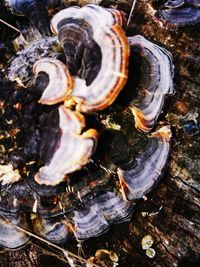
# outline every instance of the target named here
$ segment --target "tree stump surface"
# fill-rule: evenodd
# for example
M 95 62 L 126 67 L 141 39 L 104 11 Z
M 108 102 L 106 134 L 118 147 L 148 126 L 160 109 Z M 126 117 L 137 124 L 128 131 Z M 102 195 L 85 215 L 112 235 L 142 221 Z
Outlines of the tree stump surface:
M 199 180 L 200 174 L 199 135 L 191 136 L 187 135 L 180 126 L 175 124 L 172 126 L 173 138 L 171 154 L 164 178 L 153 192 L 147 195 L 147 199 L 139 201 L 134 211 L 130 222 L 112 226 L 107 233 L 99 237 L 84 242 L 82 246 L 87 258 L 94 255 L 96 250 L 101 249 L 113 250 L 119 256 L 119 266 L 164 266 L 168 267 L 185 266 L 200 266 L 200 246 L 199 242 L 200 236 L 200 204 L 199 197 L 200 193 Z M 137 1 L 127 32 L 128 36 L 135 34 L 141 34 L 151 41 L 156 43 L 168 49 L 173 54 L 175 69 L 175 76 L 174 81 L 176 88 L 176 94 L 168 100 L 163 114 L 174 114 L 180 116 L 182 115 L 177 105 L 177 101 L 179 101 L 187 106 L 189 112 L 195 112 L 199 113 L 200 89 L 200 32 L 197 27 L 190 28 L 182 28 L 177 30 L 163 29 L 159 23 L 153 18 L 149 5 L 152 1 Z M 68 266 L 68 264 L 61 261 L 55 257 L 48 255 L 35 241 L 26 247 L 16 251 L 2 250 L 0 256 L 0 266 L 5 267 L 43 267 Z M 151 235 L 154 241 L 152 247 L 156 253 L 153 258 L 146 256 L 145 252 L 142 248 L 141 244 L 142 238 L 147 235 Z M 100 1 L 103 6 L 113 6 L 123 10 L 128 13 L 131 9 L 132 1 Z M 73 240 L 66 244 L 66 248 L 77 254 L 77 243 Z M 82 2 L 87 3 L 93 1 L 78 1 L 80 5 Z M 47 245 L 45 250 L 49 251 Z

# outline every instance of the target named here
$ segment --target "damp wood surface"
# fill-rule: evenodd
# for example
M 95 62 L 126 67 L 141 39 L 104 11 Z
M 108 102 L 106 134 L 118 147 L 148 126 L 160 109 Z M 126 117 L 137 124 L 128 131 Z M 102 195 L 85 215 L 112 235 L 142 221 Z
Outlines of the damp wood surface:
M 119 257 L 119 266 L 167 266 L 199 266 L 200 262 L 200 191 L 199 180 L 200 174 L 199 135 L 189 136 L 183 132 L 179 125 L 174 124 L 172 127 L 173 135 L 173 141 L 171 154 L 164 178 L 153 192 L 147 195 L 147 199 L 138 202 L 130 222 L 112 226 L 108 232 L 97 238 L 93 238 L 82 243 L 82 247 L 86 258 L 94 255 L 96 250 L 101 249 L 113 250 Z M 163 29 L 159 23 L 153 18 L 149 5 L 152 1 L 137 1 L 130 23 L 127 30 L 127 35 L 140 34 L 149 40 L 158 44 L 168 49 L 173 54 L 175 69 L 175 76 L 174 81 L 176 89 L 176 94 L 168 100 L 165 106 L 164 114 L 173 114 L 181 116 L 180 105 L 185 105 L 189 112 L 195 112 L 199 113 L 200 89 L 200 78 L 199 74 L 200 68 L 200 32 L 198 27 L 186 28 L 175 30 Z M 31 244 L 17 251 L 2 250 L 0 256 L 0 267 L 45 267 L 68 266 L 68 264 L 51 255 L 53 252 L 48 246 L 44 246 L 33 239 Z M 106 1 L 102 0 L 100 4 L 107 7 L 113 7 L 121 9 L 128 13 L 130 10 L 133 1 Z M 154 241 L 152 247 L 155 251 L 155 256 L 151 258 L 147 256 L 141 245 L 142 238 L 147 235 L 151 235 Z M 76 240 L 71 240 L 64 247 L 78 255 L 78 250 Z M 98 1 L 74 1 L 80 5 Z

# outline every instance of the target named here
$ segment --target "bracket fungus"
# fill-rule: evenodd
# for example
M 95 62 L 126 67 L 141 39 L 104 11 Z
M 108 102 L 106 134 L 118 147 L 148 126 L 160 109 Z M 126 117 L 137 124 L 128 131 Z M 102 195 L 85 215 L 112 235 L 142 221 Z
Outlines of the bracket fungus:
M 54 16 L 51 23 L 51 28 L 54 33 L 58 34 L 58 38 L 64 49 L 66 57 L 66 62 L 72 75 L 78 76 L 75 79 L 75 87 L 71 95 L 77 103 L 77 110 L 84 112 L 95 111 L 103 109 L 112 104 L 126 83 L 128 73 L 129 51 L 129 47 L 127 39 L 121 26 L 123 23 L 124 15 L 118 11 L 103 8 L 92 5 L 89 5 L 82 8 L 72 7 L 61 11 Z
M 130 105 L 130 108 L 135 118 L 135 126 L 136 128 L 145 132 L 149 132 L 154 126 L 163 108 L 164 104 L 165 96 L 174 94 L 173 81 L 173 72 L 172 55 L 165 49 L 149 41 L 142 36 L 138 35 L 129 38 L 128 37 L 131 48 L 131 53 L 139 57 L 141 64 L 141 80 L 139 85 L 137 89 L 138 91 L 138 98 L 134 99 Z
M 72 111 L 64 106 L 60 106 L 58 109 L 59 115 L 59 119 L 60 137 L 57 143 L 52 157 L 50 163 L 41 168 L 35 176 L 35 180 L 40 184 L 55 185 L 59 183 L 64 180 L 66 175 L 82 168 L 85 164 L 89 162 L 91 156 L 95 149 L 97 141 L 98 135 L 97 131 L 93 129 L 90 129 L 82 133 L 82 130 L 85 126 L 85 121 L 83 116 L 78 112 Z M 46 142 L 51 142 L 51 140 L 46 140 Z
M 114 192 L 109 192 L 109 191 L 95 197 L 91 200 L 87 202 L 83 208 L 79 210 L 74 212 L 75 214 L 73 218 L 72 218 L 75 224 L 75 235 L 78 240 L 82 240 L 97 236 L 108 230 L 110 224 L 118 222 L 118 223 L 123 221 L 130 220 L 131 212 L 133 208 L 133 204 L 125 201 L 119 196 Z
M 170 150 L 171 131 L 169 126 L 163 126 L 158 130 L 150 135 L 147 140 L 148 144 L 141 149 L 138 154 L 134 157 L 132 152 L 123 134 L 121 132 L 121 136 L 117 136 L 114 142 L 115 150 L 112 154 L 112 159 L 117 167 L 117 173 L 120 180 L 123 196 L 127 200 L 133 200 L 142 198 L 146 194 L 150 192 L 155 186 L 158 182 L 162 176 L 163 170 L 166 165 Z
M 23 228 L 27 229 L 28 225 L 27 221 L 26 214 L 20 213 L 6 213 L 1 211 L 0 216 L 0 246 L 2 246 L 8 248 L 13 249 L 21 247 L 26 244 L 29 240 L 29 236 L 23 232 L 19 229 L 15 227 L 15 225 Z
M 135 164 L 130 164 L 130 166 L 126 166 L 125 170 L 119 167 L 118 170 L 118 174 L 122 187 L 125 198 L 130 200 L 142 198 L 146 194 L 150 192 L 153 189 L 160 179 L 163 173 L 163 170 L 166 165 L 170 150 L 170 146 L 171 132 L 170 128 L 168 126 L 164 126 L 154 133 L 153 132 L 149 140 L 149 145 L 135 160 Z
M 166 50 L 140 36 L 126 37 L 123 29 L 125 22 L 124 13 L 114 9 L 108 9 L 93 5 L 87 5 L 81 8 L 74 6 L 60 11 L 52 18 L 51 25 L 52 31 L 57 35 L 63 49 L 60 58 L 65 55 L 66 59 L 64 64 L 56 58 L 58 51 L 51 48 L 57 45 L 57 37 L 48 37 L 32 43 L 11 61 L 8 78 L 13 81 L 17 78 L 23 83 L 23 90 L 18 90 L 20 86 L 6 93 L 4 111 L 1 115 L 5 123 L 5 132 L 12 130 L 12 120 L 18 127 L 10 147 L 7 145 L 9 151 L 4 166 L 11 164 L 19 170 L 20 180 L 15 177 L 7 178 L 2 170 L 2 185 L 0 197 L 0 245 L 4 247 L 17 248 L 28 242 L 30 237 L 14 225 L 27 229 L 29 222 L 34 233 L 53 243 L 60 243 L 69 239 L 73 233 L 78 241 L 94 237 L 106 232 L 110 225 L 130 220 L 136 201 L 151 191 L 161 178 L 169 156 L 171 133 L 170 126 L 163 123 L 160 129 L 148 135 L 144 133 L 153 130 L 164 105 L 165 96 L 174 94 L 172 55 Z M 137 69 L 133 56 L 139 58 L 140 75 L 135 100 L 129 93 L 126 108 L 120 94 L 117 109 L 115 105 L 105 113 L 98 114 L 97 112 L 111 105 L 125 86 L 131 64 Z M 40 1 L 24 1 L 24 7 L 28 13 L 33 6 L 32 16 L 37 13 L 34 19 L 39 19 L 35 3 Z M 12 0 L 12 7 L 23 13 L 21 0 Z M 80 112 L 89 113 L 93 111 L 96 113 L 86 115 L 86 120 Z M 136 118 L 134 127 L 132 112 Z M 31 131 L 23 131 L 30 126 Z M 13 109 L 17 114 L 14 119 Z M 34 84 L 33 71 L 36 77 Z
M 73 76 L 71 76 L 68 70 L 67 66 L 60 61 L 56 59 L 48 58 L 43 58 L 35 62 L 33 67 L 33 71 L 36 76 L 36 79 L 40 74 L 41 73 L 45 73 L 48 77 L 49 78 L 44 77 L 44 86 L 42 95 L 38 102 L 42 104 L 47 104 L 51 105 L 64 101 L 71 92 L 73 90 L 74 82 Z M 42 83 L 41 79 L 43 78 L 39 76 L 40 82 L 41 83 Z M 47 87 L 46 83 L 48 83 Z
M 176 0 L 174 1 L 169 0 L 162 2 L 161 0 L 161 5 L 159 6 L 159 10 L 156 11 L 155 16 L 162 21 L 170 26 L 180 27 L 196 25 L 200 23 L 200 1 L 198 0 Z

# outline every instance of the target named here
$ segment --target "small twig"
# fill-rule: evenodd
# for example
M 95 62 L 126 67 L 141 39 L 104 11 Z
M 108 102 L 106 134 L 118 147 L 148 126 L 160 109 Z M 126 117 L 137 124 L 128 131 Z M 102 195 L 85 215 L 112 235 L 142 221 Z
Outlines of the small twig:
M 8 23 L 1 19 L 0 18 L 0 22 L 6 25 L 11 28 L 20 33 L 20 30 Z
M 128 19 L 126 27 L 127 30 L 128 27 L 132 16 L 136 3 L 137 0 L 133 0 L 132 8 L 131 9 Z

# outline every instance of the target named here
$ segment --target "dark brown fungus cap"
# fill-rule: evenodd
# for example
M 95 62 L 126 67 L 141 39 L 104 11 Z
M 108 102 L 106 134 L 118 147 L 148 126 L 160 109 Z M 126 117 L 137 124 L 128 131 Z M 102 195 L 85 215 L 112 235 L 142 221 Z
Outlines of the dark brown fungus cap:
M 121 26 L 123 23 L 124 18 L 123 14 L 112 9 L 107 9 L 93 5 L 89 5 L 80 9 L 76 7 L 72 7 L 61 11 L 53 17 L 51 24 L 52 29 L 54 33 L 58 34 L 58 37 L 65 51 L 68 66 L 73 75 L 79 76 L 75 80 L 75 87 L 71 95 L 78 104 L 76 109 L 82 112 L 96 111 L 103 109 L 112 104 L 124 86 L 127 80 L 129 55 L 129 47 L 127 39 Z
M 138 97 L 131 102 L 130 108 L 135 118 L 135 127 L 140 130 L 146 132 L 150 131 L 154 126 L 163 108 L 165 100 L 166 95 L 170 95 L 174 94 L 173 81 L 173 73 L 172 56 L 170 52 L 163 48 L 149 41 L 140 35 L 137 35 L 129 38 L 128 37 L 131 48 L 131 53 L 133 53 L 133 59 L 135 54 L 140 57 L 141 67 L 141 80 L 139 85 L 137 89 L 138 91 Z
M 73 172 L 80 169 L 87 163 L 88 163 L 96 147 L 97 140 L 98 134 L 96 130 L 90 129 L 82 133 L 82 130 L 85 126 L 85 121 L 83 116 L 78 112 L 72 111 L 64 106 L 60 106 L 58 110 L 59 112 L 59 126 L 61 133 L 56 149 L 49 163 L 40 169 L 38 173 L 35 176 L 35 180 L 40 184 L 51 185 L 55 185 L 59 183 L 65 179 L 65 175 Z M 48 141 L 51 142 L 51 140 Z

